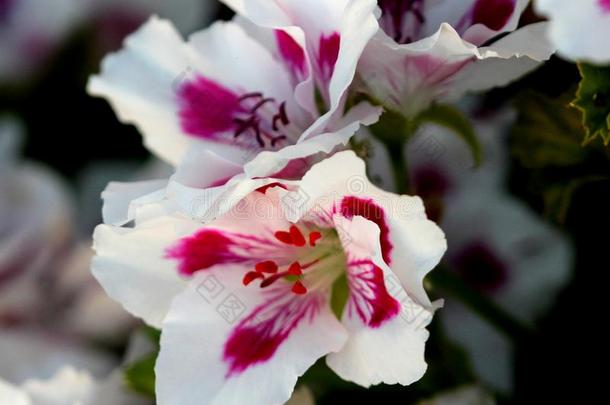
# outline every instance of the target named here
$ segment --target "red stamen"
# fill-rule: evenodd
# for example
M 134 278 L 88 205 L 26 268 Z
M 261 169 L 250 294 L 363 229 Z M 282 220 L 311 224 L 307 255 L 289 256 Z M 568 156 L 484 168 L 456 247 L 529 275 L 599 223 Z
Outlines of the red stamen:
M 292 288 L 292 292 L 298 295 L 302 295 L 307 293 L 307 288 L 299 281 L 297 281 L 293 286 Z
M 289 245 L 293 244 L 292 238 L 290 233 L 289 232 L 281 231 L 277 231 L 276 233 L 275 231 L 275 236 L 279 241 Z
M 243 279 L 243 283 L 246 287 L 247 286 L 254 280 L 260 278 L 264 279 L 264 276 L 260 273 L 253 271 L 251 271 L 246 274 Z
M 304 237 L 299 228 L 294 225 L 290 227 L 290 234 L 293 244 L 299 247 L 305 246 L 306 242 L 305 238 Z
M 322 238 L 322 236 L 320 232 L 314 231 L 309 234 L 309 242 L 310 246 L 315 247 L 317 241 Z
M 256 272 L 263 273 L 272 273 L 270 274 L 276 273 L 278 269 L 278 264 L 273 261 L 265 261 L 257 264 L 256 264 L 255 268 Z
M 293 263 L 292 263 L 286 273 L 289 275 L 294 275 L 298 276 L 302 274 L 302 268 L 299 262 L 295 262 Z

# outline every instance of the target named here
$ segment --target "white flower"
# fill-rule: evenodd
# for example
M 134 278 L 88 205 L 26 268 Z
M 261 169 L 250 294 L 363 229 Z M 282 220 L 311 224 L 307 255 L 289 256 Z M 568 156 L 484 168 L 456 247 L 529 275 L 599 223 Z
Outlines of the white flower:
M 10 322 L 32 319 L 41 316 L 41 309 L 45 308 L 46 288 L 44 280 L 46 270 L 50 269 L 61 257 L 62 251 L 68 247 L 72 233 L 72 206 L 66 186 L 60 178 L 46 167 L 32 162 L 20 162 L 18 158 L 18 148 L 21 132 L 18 122 L 2 119 L 0 125 L 0 326 L 3 321 Z
M 96 376 L 105 376 L 116 366 L 117 359 L 100 350 L 88 346 L 78 339 L 64 336 L 37 328 L 22 327 L 0 328 L 0 357 L 2 361 L 0 365 L 0 378 L 15 384 L 20 384 L 29 379 L 45 379 L 54 374 L 65 365 L 70 365 L 76 368 L 86 370 Z
M 20 125 L 15 120 L 0 120 L 0 332 L 15 325 L 22 327 L 38 327 L 47 332 L 51 331 L 98 339 L 111 339 L 124 338 L 133 324 L 133 318 L 107 296 L 92 276 L 89 270 L 92 253 L 90 241 L 75 243 L 75 211 L 72 197 L 65 182 L 55 173 L 43 165 L 21 160 L 18 155 L 21 133 Z M 86 222 L 81 214 L 78 222 Z
M 381 29 L 367 46 L 358 67 L 364 89 L 385 106 L 411 117 L 424 110 L 433 102 L 453 101 L 470 91 L 481 91 L 497 86 L 503 86 L 535 68 L 540 62 L 549 58 L 553 51 L 545 36 L 546 23 L 533 24 L 517 29 L 518 21 L 529 0 L 423 1 L 378 0 L 381 10 L 380 23 Z
M 450 248 L 447 255 L 447 264 L 469 285 L 489 297 L 511 315 L 522 322 L 531 325 L 549 309 L 556 296 L 569 279 L 571 272 L 573 255 L 571 246 L 564 236 L 533 213 L 522 203 L 501 191 L 486 187 L 463 188 L 461 193 L 447 200 L 441 226 L 445 230 Z M 450 336 L 465 348 L 470 354 L 474 368 L 483 381 L 504 392 L 509 392 L 513 385 L 513 346 L 506 337 L 458 302 L 448 300 L 442 319 Z
M 88 373 L 80 372 L 68 367 L 61 370 L 49 380 L 30 380 L 18 387 L 7 383 L 0 380 L 0 400 L 3 403 L 17 405 L 88 405 L 94 403 L 91 401 L 95 386 L 93 379 Z
M 610 62 L 610 47 L 606 39 L 610 37 L 610 0 L 581 0 L 577 1 L 565 0 L 535 0 L 536 10 L 549 18 L 550 22 L 549 36 L 561 55 L 572 60 L 580 60 L 603 64 Z
M 304 13 L 301 20 L 289 20 L 293 13 L 280 18 L 280 7 L 272 14 L 280 19 L 270 29 L 239 18 L 232 22 L 218 22 L 208 29 L 195 34 L 185 43 L 169 22 L 153 18 L 126 41 L 125 48 L 104 61 L 101 75 L 93 77 L 88 85 L 90 93 L 108 98 L 122 121 L 136 124 L 143 134 L 146 145 L 160 157 L 180 167 L 170 186 L 209 189 L 210 204 L 233 189 L 241 178 L 267 177 L 298 178 L 321 156 L 344 146 L 361 123 L 370 124 L 376 120 L 380 111 L 365 103 L 353 107 L 344 115 L 345 91 L 351 82 L 360 53 L 378 27 L 373 15 L 374 1 L 335 1 L 330 3 L 312 2 L 307 6 L 325 19 Z M 196 179 L 184 175 L 184 171 L 200 173 Z M 252 5 L 253 10 L 269 6 Z M 133 197 L 116 196 L 124 201 Z M 243 13 L 249 17 L 247 6 Z
M 439 224 L 446 234 L 449 248 L 445 260 L 447 265 L 469 285 L 488 297 L 521 322 L 532 324 L 549 309 L 559 291 L 570 279 L 574 249 L 565 237 L 522 203 L 504 191 L 508 171 L 509 155 L 506 141 L 516 115 L 510 110 L 504 110 L 487 118 L 474 120 L 474 126 L 483 150 L 483 161 L 480 167 L 475 167 L 469 147 L 449 130 L 432 125 L 424 127 L 406 148 L 413 191 L 424 199 L 428 216 Z M 511 390 L 513 374 L 513 349 L 510 342 L 491 325 L 455 300 L 447 298 L 444 310 L 440 314 L 449 336 L 465 347 L 471 355 L 475 370 L 485 383 L 506 392 Z M 389 167 L 384 169 L 383 162 L 388 159 L 383 147 L 374 149 L 374 160 L 369 165 L 384 184 L 392 184 Z
M 475 120 L 475 129 L 482 145 L 484 158 L 481 166 L 475 168 L 467 146 L 463 142 L 448 131 L 434 127 L 426 127 L 410 146 L 409 155 L 412 161 L 411 171 L 414 188 L 425 199 L 429 216 L 438 222 L 446 233 L 449 247 L 446 257 L 446 264 L 469 285 L 490 298 L 503 309 L 521 322 L 531 325 L 550 308 L 556 296 L 569 280 L 572 266 L 573 248 L 565 236 L 529 209 L 526 205 L 504 191 L 508 170 L 509 154 L 507 140 L 515 115 L 513 111 L 505 110 L 490 117 Z M 513 348 L 510 342 L 491 325 L 454 300 L 448 300 L 441 316 L 449 335 L 470 352 L 475 370 L 484 382 L 504 392 L 511 391 L 513 384 Z M 435 156 L 426 156 L 426 147 L 432 147 Z
M 446 247 L 442 232 L 426 218 L 420 199 L 390 194 L 377 189 L 366 180 L 364 163 L 351 152 L 341 152 L 313 166 L 300 182 L 271 183 L 249 194 L 232 211 L 204 225 L 181 214 L 155 216 L 142 207 L 146 215 L 136 216 L 135 229 L 99 225 L 94 236 L 96 253 L 92 271 L 108 293 L 133 314 L 162 329 L 161 350 L 156 366 L 158 403 L 198 404 L 205 400 L 212 404 L 240 404 L 247 400 L 255 404 L 281 404 L 288 400 L 297 380 L 317 359 L 327 355 L 327 363 L 340 376 L 363 386 L 383 383 L 406 385 L 418 380 L 425 373 L 424 348 L 428 333 L 425 329 L 437 305 L 430 302 L 422 285 L 423 278 L 439 261 Z M 343 307 L 341 322 L 331 310 L 331 299 L 339 312 Z
M 149 405 L 151 401 L 130 391 L 125 384 L 123 367 L 119 367 L 119 360 L 105 352 L 95 351 L 73 341 L 63 341 L 57 337 L 33 330 L 25 332 L 6 332 L 0 334 L 0 350 L 3 361 L 0 365 L 0 403 L 5 404 L 50 405 Z M 123 363 L 128 364 L 150 353 L 154 348 L 150 338 L 143 333 L 134 333 L 129 340 Z

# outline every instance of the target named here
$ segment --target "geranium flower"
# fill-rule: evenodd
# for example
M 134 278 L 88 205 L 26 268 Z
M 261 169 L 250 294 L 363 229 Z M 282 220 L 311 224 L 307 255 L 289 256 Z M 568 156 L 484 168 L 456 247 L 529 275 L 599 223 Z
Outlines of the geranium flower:
M 91 255 L 91 241 L 76 244 L 74 212 L 74 202 L 66 183 L 49 168 L 37 163 L 21 159 L 18 152 L 23 133 L 18 121 L 9 118 L 0 120 L 0 334 L 8 330 L 35 327 L 46 332 L 97 339 L 111 339 L 124 338 L 135 320 L 104 293 L 89 271 Z M 87 222 L 80 211 L 80 223 Z
M 272 29 L 259 27 L 242 19 L 238 22 L 218 22 L 208 29 L 195 34 L 185 43 L 169 22 L 153 18 L 126 41 L 126 48 L 104 61 L 101 75 L 91 78 L 89 92 L 108 98 L 122 120 L 137 125 L 151 150 L 170 163 L 189 167 L 198 166 L 206 176 L 178 181 L 181 185 L 211 188 L 217 197 L 234 185 L 233 178 L 274 176 L 284 178 L 300 177 L 318 156 L 344 146 L 361 123 L 370 124 L 378 118 L 379 110 L 364 103 L 351 108 L 345 115 L 345 91 L 352 80 L 360 53 L 378 27 L 373 14 L 374 1 L 335 1 L 316 4 L 317 8 L 296 21 L 286 17 Z M 288 13 L 289 6 L 280 9 Z
M 0 344 L 13 350 L 3 354 L 3 361 L 0 367 L 0 404 L 22 405 L 143 405 L 152 404 L 151 400 L 129 391 L 124 382 L 124 371 L 114 356 L 99 352 L 94 356 L 84 347 L 67 342 L 58 343 L 56 338 L 33 331 L 12 336 L 0 334 Z M 136 357 L 148 354 L 152 347 L 148 338 L 139 334 L 133 334 L 126 351 L 125 362 L 131 362 Z M 7 337 L 13 339 L 12 346 L 6 344 Z
M 0 124 L 0 326 L 4 323 L 20 322 L 41 316 L 43 308 L 47 305 L 48 277 L 47 273 L 63 256 L 64 251 L 69 247 L 72 234 L 72 206 L 67 187 L 61 179 L 47 167 L 31 162 L 21 162 L 18 155 L 21 136 L 20 124 L 12 119 L 1 119 Z
M 156 368 L 158 403 L 196 404 L 202 402 L 235 404 L 244 402 L 281 404 L 288 400 L 298 378 L 319 358 L 327 355 L 327 364 L 341 377 L 364 386 L 381 383 L 411 384 L 425 373 L 424 349 L 427 325 L 437 305 L 430 302 L 422 285 L 423 278 L 439 261 L 446 247 L 443 233 L 426 218 L 420 198 L 394 195 L 377 189 L 365 180 L 365 163 L 346 150 L 313 166 L 299 183 L 279 182 L 255 190 L 225 215 L 204 225 L 181 214 L 155 216 L 154 208 L 141 207 L 135 221 L 135 228 L 119 228 L 100 224 L 95 233 L 93 273 L 111 296 L 121 302 L 129 311 L 162 330 L 161 349 Z M 341 314 L 341 322 L 330 308 Z
M 379 0 L 381 15 L 379 21 L 382 28 L 367 46 L 358 66 L 362 84 L 366 91 L 385 106 L 412 118 L 434 102 L 443 102 L 455 100 L 469 91 L 479 91 L 506 84 L 530 71 L 552 54 L 553 48 L 545 38 L 545 23 L 533 24 L 517 29 L 519 18 L 530 0 L 423 1 Z
M 516 319 L 526 324 L 532 324 L 549 309 L 559 291 L 568 283 L 571 272 L 573 248 L 565 236 L 504 190 L 509 167 L 508 135 L 516 116 L 513 110 L 502 110 L 484 118 L 479 117 L 473 122 L 483 150 L 484 159 L 480 167 L 475 167 L 470 151 L 466 145 L 448 130 L 437 126 L 426 126 L 413 140 L 405 151 L 408 157 L 412 190 L 424 200 L 428 217 L 437 222 L 446 233 L 449 248 L 445 257 L 445 265 L 472 288 L 491 299 Z M 471 356 L 474 370 L 486 384 L 504 392 L 510 392 L 513 382 L 513 348 L 509 340 L 492 326 L 456 300 L 448 300 L 440 315 L 449 336 L 463 346 Z M 377 169 L 376 173 L 387 185 L 392 183 L 389 168 L 383 172 L 381 163 L 387 159 L 384 148 L 374 149 L 375 160 L 368 165 Z
M 572 60 L 583 60 L 603 64 L 610 62 L 610 49 L 606 40 L 610 35 L 610 0 L 581 0 L 577 2 L 566 0 L 536 0 L 534 4 L 538 12 L 548 17 L 550 22 L 549 36 L 561 55 Z
M 531 325 L 548 311 L 556 296 L 569 280 L 572 266 L 573 250 L 565 236 L 544 222 L 521 203 L 502 191 L 481 187 L 472 187 L 446 201 L 444 217 L 441 223 L 447 235 L 450 247 L 447 256 L 447 263 L 452 270 L 474 289 L 487 296 L 515 318 L 526 324 Z M 469 353 L 475 370 L 484 382 L 504 392 L 510 392 L 513 387 L 514 347 L 506 337 L 458 302 L 450 301 L 443 313 L 442 319 L 451 338 L 463 346 Z M 476 228 L 469 226 L 474 220 L 479 224 Z

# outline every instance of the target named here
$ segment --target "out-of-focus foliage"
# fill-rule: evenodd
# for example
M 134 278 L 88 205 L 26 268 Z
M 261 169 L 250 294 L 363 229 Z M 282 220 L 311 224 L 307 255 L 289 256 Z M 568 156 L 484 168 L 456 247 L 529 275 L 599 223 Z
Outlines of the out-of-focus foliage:
M 155 346 L 153 352 L 141 358 L 126 366 L 124 372 L 125 383 L 134 391 L 147 397 L 154 398 L 155 396 L 155 374 L 154 369 L 159 350 L 160 331 L 147 327 L 143 330 Z
M 551 98 L 539 93 L 528 91 L 517 97 L 515 103 L 518 113 L 518 118 L 512 130 L 511 141 L 512 154 L 524 168 L 537 169 L 533 172 L 531 188 L 542 195 L 546 216 L 561 224 L 565 222 L 575 193 L 588 184 L 609 179 L 606 166 L 610 160 L 610 151 L 600 144 L 583 147 L 582 141 L 586 131 L 581 121 L 581 113 L 569 104 L 574 95 L 572 91 L 556 98 Z
M 582 78 L 573 105 L 581 111 L 582 115 L 582 121 L 585 128 L 585 137 L 584 142 L 586 145 L 600 136 L 606 146 L 610 143 L 610 67 L 603 67 L 581 63 L 578 66 Z

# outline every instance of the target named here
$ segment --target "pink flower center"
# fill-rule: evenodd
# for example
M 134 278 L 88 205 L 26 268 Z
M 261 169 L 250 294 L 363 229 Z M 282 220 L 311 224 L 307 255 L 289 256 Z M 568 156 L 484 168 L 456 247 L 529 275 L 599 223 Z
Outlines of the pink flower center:
M 381 25 L 387 35 L 392 36 L 397 43 L 411 43 L 419 38 L 420 31 L 422 26 L 426 21 L 423 10 L 424 0 L 377 0 L 382 12 Z
M 495 31 L 501 30 L 508 22 L 514 11 L 516 0 L 477 0 L 472 11 L 472 25 L 478 24 L 482 24 Z
M 317 259 L 304 264 L 297 261 L 292 262 L 285 270 L 280 271 L 280 267 L 276 261 L 272 260 L 266 260 L 256 264 L 254 270 L 247 272 L 243 279 L 243 284 L 247 286 L 255 280 L 261 279 L 260 287 L 265 288 L 270 286 L 280 279 L 293 280 L 292 293 L 299 295 L 306 294 L 308 290 L 303 283 L 302 278 L 304 270 L 308 269 L 318 263 Z M 310 232 L 307 240 L 300 229 L 294 225 L 287 231 L 278 231 L 274 233 L 277 240 L 286 245 L 302 248 L 308 247 L 315 247 L 317 242 L 322 238 L 322 234 L 317 231 Z
M 505 262 L 500 259 L 488 244 L 482 241 L 477 241 L 463 248 L 452 260 L 456 271 L 463 279 L 463 280 L 474 288 L 483 292 L 493 293 L 501 289 L 507 281 L 509 269 Z
M 178 93 L 181 108 L 179 113 L 183 130 L 193 136 L 222 142 L 236 144 L 246 148 L 274 148 L 288 139 L 283 131 L 290 123 L 286 110 L 285 102 L 277 102 L 274 98 L 266 97 L 260 92 L 253 92 L 239 95 L 215 82 L 201 76 L 182 85 Z
M 610 0 L 598 0 L 598 3 L 604 14 L 610 14 Z

